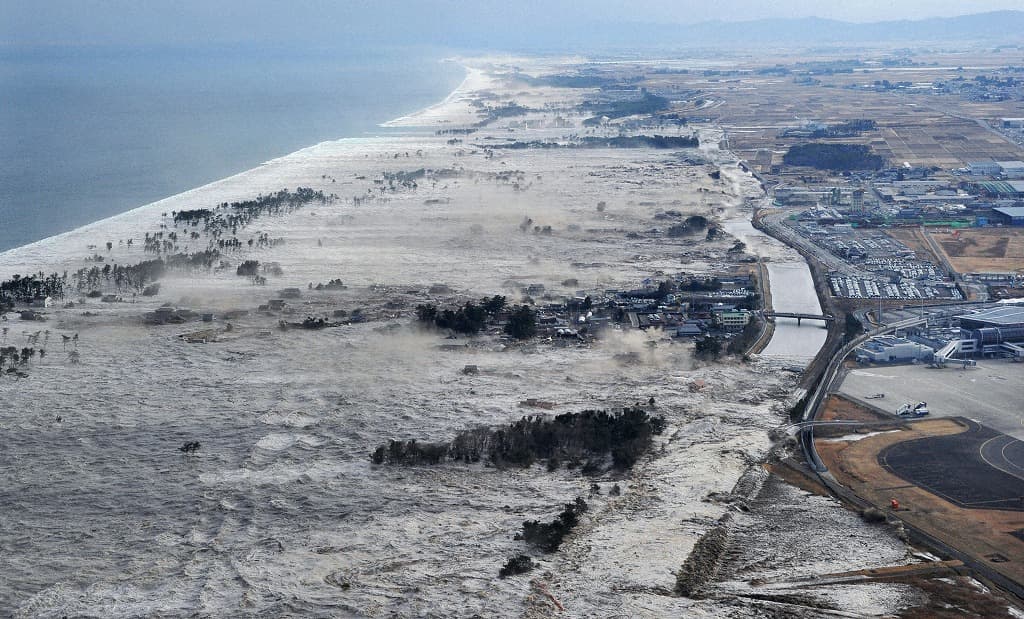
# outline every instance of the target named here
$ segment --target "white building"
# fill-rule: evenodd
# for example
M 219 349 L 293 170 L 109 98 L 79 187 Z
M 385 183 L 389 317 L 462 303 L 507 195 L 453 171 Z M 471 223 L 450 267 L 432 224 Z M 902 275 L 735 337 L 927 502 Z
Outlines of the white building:
M 1001 169 L 998 163 L 994 161 L 986 161 L 982 162 L 970 162 L 967 166 L 971 175 L 974 176 L 994 176 L 1001 173 Z
M 721 326 L 728 331 L 741 331 L 751 321 L 751 313 L 746 310 L 733 310 L 729 311 L 715 312 L 715 317 Z
M 999 164 L 1000 172 L 1005 178 L 1012 179 L 1024 179 L 1024 161 L 1001 161 L 996 163 Z
M 890 335 L 884 335 L 873 338 L 856 350 L 856 357 L 859 362 L 886 363 L 904 363 L 922 360 L 931 359 L 934 349 L 926 345 Z

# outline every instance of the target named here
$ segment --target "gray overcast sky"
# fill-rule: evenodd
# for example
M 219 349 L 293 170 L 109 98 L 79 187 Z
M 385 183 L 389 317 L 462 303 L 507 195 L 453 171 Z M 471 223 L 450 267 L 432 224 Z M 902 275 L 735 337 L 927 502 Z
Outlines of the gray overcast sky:
M 852 2 L 817 0 L 768 0 L 759 2 L 742 0 L 658 0 L 569 2 L 564 0 L 437 0 L 425 3 L 402 0 L 299 0 L 281 1 L 257 0 L 1 0 L 0 5 L 0 43 L 42 43 L 189 44 L 245 42 L 325 43 L 351 32 L 405 42 L 410 37 L 421 39 L 415 42 L 446 43 L 444 39 L 472 29 L 478 33 L 506 27 L 527 28 L 530 23 L 574 20 L 582 16 L 596 22 L 661 22 L 690 23 L 712 20 L 739 21 L 762 18 L 815 16 L 850 21 L 874 21 L 958 15 L 1004 9 L 1023 9 L 1022 0 L 863 0 Z

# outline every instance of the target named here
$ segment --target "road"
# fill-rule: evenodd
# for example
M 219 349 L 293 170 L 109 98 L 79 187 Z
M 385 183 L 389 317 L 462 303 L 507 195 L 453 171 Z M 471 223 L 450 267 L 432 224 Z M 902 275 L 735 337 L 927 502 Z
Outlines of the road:
M 851 352 L 871 338 L 925 322 L 925 318 L 915 317 L 893 323 L 861 335 L 855 338 L 842 347 L 831 359 L 816 387 L 807 401 L 805 407 L 802 421 L 813 421 L 817 420 L 825 396 L 832 392 L 833 384 L 844 360 Z M 815 449 L 813 437 L 813 425 L 800 433 L 800 440 L 807 460 L 818 474 L 827 474 L 827 469 L 821 461 Z
M 762 218 L 763 225 L 769 229 L 771 235 L 792 247 L 797 248 L 804 253 L 812 256 L 828 270 L 837 272 L 852 276 L 874 279 L 875 276 L 854 266 L 802 236 L 783 222 L 792 214 L 789 210 L 783 212 L 768 214 Z
M 1005 435 L 999 435 L 984 442 L 979 448 L 979 454 L 981 459 L 990 466 L 1020 479 L 1024 479 L 1024 441 Z

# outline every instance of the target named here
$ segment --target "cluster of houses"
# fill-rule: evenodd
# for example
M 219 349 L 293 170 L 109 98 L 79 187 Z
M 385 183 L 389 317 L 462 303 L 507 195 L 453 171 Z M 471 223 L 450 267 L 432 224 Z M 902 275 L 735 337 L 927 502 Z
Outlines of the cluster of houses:
M 743 330 L 755 315 L 749 301 L 754 294 L 752 277 L 746 275 L 714 278 L 721 288 L 696 292 L 674 292 L 660 295 L 657 287 L 648 287 L 630 291 L 607 290 L 597 297 L 586 297 L 581 293 L 569 301 L 538 306 L 537 321 L 538 331 L 556 337 L 581 337 L 585 334 L 595 336 L 608 329 L 660 330 L 673 337 L 684 338 L 697 338 L 709 335 L 729 337 Z

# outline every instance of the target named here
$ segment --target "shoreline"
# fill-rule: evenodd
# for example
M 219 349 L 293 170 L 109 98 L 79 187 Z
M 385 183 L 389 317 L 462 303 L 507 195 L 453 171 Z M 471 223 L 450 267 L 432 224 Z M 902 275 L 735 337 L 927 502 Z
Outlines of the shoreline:
M 84 225 L 46 238 L 0 252 L 0 281 L 16 274 L 23 275 L 59 270 L 68 260 L 81 260 L 84 255 L 92 251 L 87 246 L 100 244 L 108 240 L 114 241 L 140 237 L 148 225 L 146 220 L 160 217 L 161 213 L 179 209 L 183 202 L 192 208 L 207 208 L 228 199 L 233 200 L 240 197 L 237 187 L 245 185 L 249 189 L 241 194 L 252 197 L 259 193 L 268 193 L 287 188 L 259 176 L 272 176 L 275 169 L 301 168 L 305 157 L 315 162 L 319 151 L 337 149 L 342 152 L 356 150 L 359 146 L 384 147 L 405 141 L 416 142 L 416 137 L 379 135 L 372 137 L 355 137 L 324 141 L 303 148 L 237 173 Z M 86 238 L 91 234 L 105 233 L 104 238 Z M 82 241 L 73 248 L 64 246 L 70 241 Z M 193 198 L 203 201 L 193 204 Z M 313 183 L 316 179 L 311 177 L 308 182 Z M 218 197 L 211 199 L 208 193 Z
M 458 94 L 464 91 L 471 91 L 470 86 L 474 80 L 483 77 L 484 72 L 478 69 L 474 69 L 465 64 L 460 63 L 466 73 L 463 79 L 443 100 L 407 114 L 378 124 L 379 128 L 400 128 L 422 126 L 414 123 L 416 118 L 440 111 L 445 107 L 457 101 Z
M 270 159 L 261 162 L 256 165 L 237 172 L 131 208 L 122 212 L 89 222 L 74 228 L 0 251 L 0 277 L 4 276 L 4 260 L 19 251 L 28 249 L 85 231 L 90 231 L 102 225 L 107 225 L 118 222 L 124 218 L 141 214 L 145 210 L 152 208 L 171 200 L 178 199 L 232 180 L 316 148 L 340 142 L 358 140 L 373 140 L 397 137 L 384 132 L 367 132 L 359 136 L 347 136 L 319 141 Z M 372 125 L 378 129 L 411 128 L 422 126 L 411 121 L 426 113 L 440 110 L 454 102 L 460 91 L 467 88 L 475 74 L 484 74 L 481 70 L 471 68 L 459 62 L 467 74 L 462 81 L 440 101 L 393 119 Z M 458 62 L 454 59 L 443 59 L 438 62 Z

